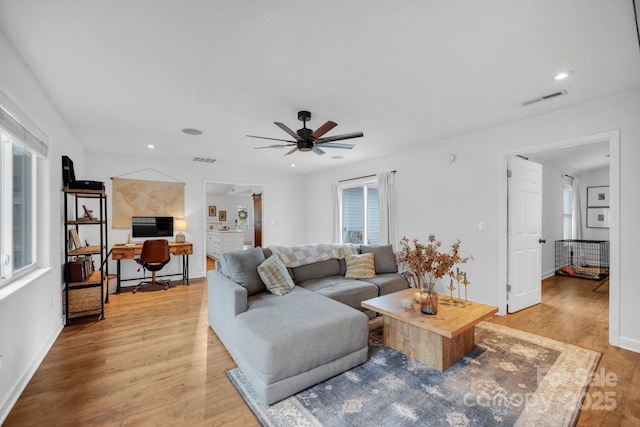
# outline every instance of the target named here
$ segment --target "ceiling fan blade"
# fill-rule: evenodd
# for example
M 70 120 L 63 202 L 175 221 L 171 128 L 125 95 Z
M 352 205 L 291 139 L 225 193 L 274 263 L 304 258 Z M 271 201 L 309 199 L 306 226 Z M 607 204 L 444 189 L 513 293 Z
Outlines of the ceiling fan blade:
M 291 150 L 284 155 L 288 155 L 292 154 L 298 150 L 298 147 L 297 146 Z
M 280 122 L 274 122 L 274 124 L 281 128 L 283 130 L 297 140 L 302 140 L 302 139 L 299 135 L 284 124 Z
M 319 148 L 318 147 L 314 147 L 311 151 L 318 155 L 322 155 L 326 153 L 325 152 Z
M 287 140 L 275 138 L 266 137 L 251 135 L 245 135 L 248 137 L 270 140 L 287 142 L 290 143 L 296 143 L 296 141 Z
M 290 144 L 273 144 L 268 146 L 258 147 L 254 147 L 254 149 L 258 149 L 273 148 L 281 148 L 288 147 L 296 144 L 294 143 Z
M 347 144 L 339 143 L 325 142 L 327 143 L 318 142 L 316 144 L 324 148 L 336 148 L 351 149 L 356 146 L 354 145 L 356 144 Z
M 311 139 L 316 139 L 321 137 L 326 133 L 338 125 L 336 123 L 332 121 L 327 121 L 326 123 L 314 131 L 311 135 Z
M 318 139 L 314 142 L 319 143 L 324 143 L 334 141 L 349 139 L 361 137 L 363 136 L 363 132 L 355 132 L 351 133 L 321 138 Z

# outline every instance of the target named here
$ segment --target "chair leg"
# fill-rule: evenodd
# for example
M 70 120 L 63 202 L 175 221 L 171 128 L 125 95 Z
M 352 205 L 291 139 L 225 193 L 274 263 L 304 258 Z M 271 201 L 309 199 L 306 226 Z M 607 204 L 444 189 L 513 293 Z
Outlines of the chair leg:
M 152 285 L 150 286 L 159 285 L 164 285 L 163 288 L 164 290 L 168 290 L 170 285 L 169 281 L 163 281 L 157 280 L 155 271 L 152 271 L 152 275 L 151 280 L 152 281 L 148 282 L 143 281 L 132 290 L 132 293 L 136 293 L 139 290 L 144 290 L 144 285 Z
M 152 284 L 164 284 L 164 290 L 168 290 L 169 286 L 169 282 L 167 281 L 157 281 L 156 278 L 156 273 L 154 270 L 152 273 Z

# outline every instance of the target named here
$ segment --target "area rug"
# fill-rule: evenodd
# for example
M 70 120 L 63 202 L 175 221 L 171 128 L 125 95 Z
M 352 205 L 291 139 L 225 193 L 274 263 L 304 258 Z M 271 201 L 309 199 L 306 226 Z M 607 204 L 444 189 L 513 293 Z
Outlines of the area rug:
M 444 372 L 439 372 L 411 359 L 396 351 L 384 346 L 370 345 L 368 361 L 361 365 L 269 406 L 260 403 L 239 368 L 228 370 L 228 375 L 258 419 L 264 426 L 415 426 L 419 425 L 440 426 L 528 425 L 543 426 L 573 426 L 576 422 L 582 400 L 600 357 L 599 353 L 488 322 L 482 322 L 476 329 L 476 349 Z

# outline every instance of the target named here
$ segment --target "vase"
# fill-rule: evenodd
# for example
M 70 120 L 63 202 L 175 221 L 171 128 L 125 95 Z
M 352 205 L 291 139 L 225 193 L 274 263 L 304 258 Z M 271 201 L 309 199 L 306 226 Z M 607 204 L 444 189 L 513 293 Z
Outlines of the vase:
M 438 310 L 438 293 L 433 289 L 429 290 L 423 289 L 421 292 L 421 299 L 420 304 L 421 308 L 421 312 L 428 315 L 433 315 L 437 314 Z

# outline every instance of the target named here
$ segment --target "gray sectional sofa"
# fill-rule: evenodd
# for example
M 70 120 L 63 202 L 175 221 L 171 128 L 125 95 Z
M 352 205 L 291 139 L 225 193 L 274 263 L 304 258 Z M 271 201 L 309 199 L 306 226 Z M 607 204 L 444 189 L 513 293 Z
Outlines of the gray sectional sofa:
M 223 343 L 261 400 L 267 404 L 271 404 L 367 361 L 368 347 L 368 320 L 376 314 L 362 309 L 361 301 L 409 288 L 408 280 L 397 272 L 392 246 L 318 245 L 302 245 L 295 247 L 256 248 L 244 251 L 224 254 L 214 270 L 208 273 L 208 316 L 209 324 Z M 268 291 L 258 273 L 258 266 L 275 253 L 283 260 L 295 286 L 282 297 Z M 363 279 L 346 279 L 347 267 L 344 257 L 349 253 L 374 253 L 375 277 Z

